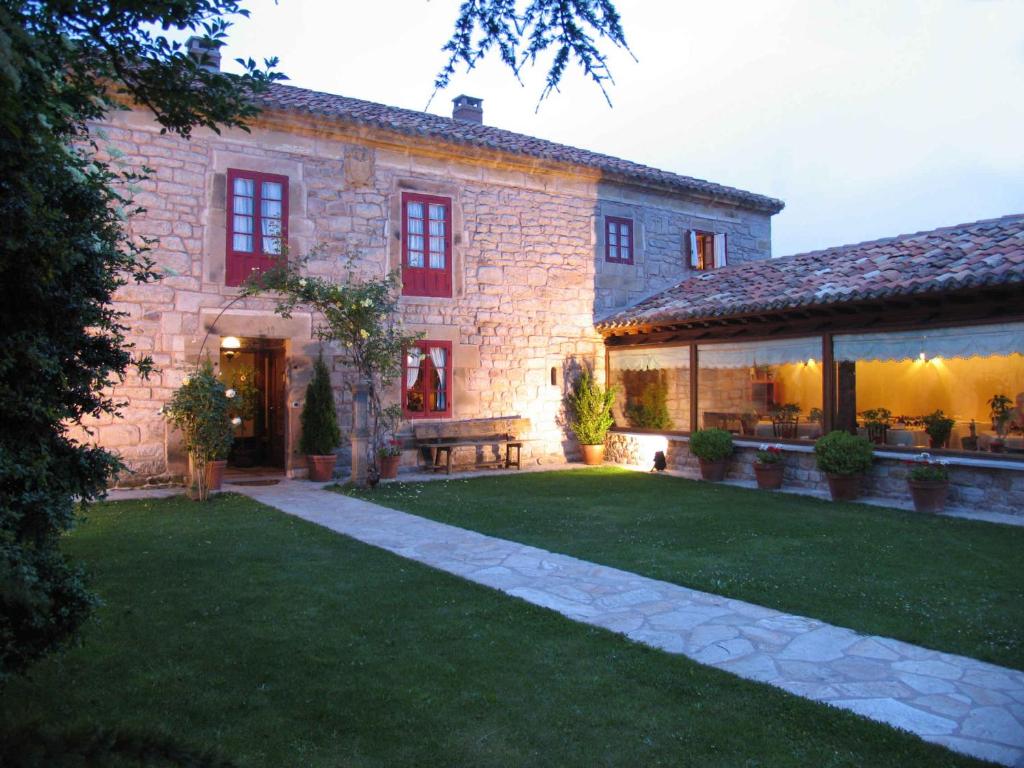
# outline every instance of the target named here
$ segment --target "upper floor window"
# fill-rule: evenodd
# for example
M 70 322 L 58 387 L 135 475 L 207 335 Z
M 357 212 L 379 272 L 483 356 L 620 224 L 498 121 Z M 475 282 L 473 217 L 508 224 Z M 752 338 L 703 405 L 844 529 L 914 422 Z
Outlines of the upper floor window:
M 690 230 L 690 264 L 691 268 L 704 271 L 719 268 L 727 265 L 727 240 L 725 234 Z
M 402 193 L 402 275 L 404 295 L 452 297 L 452 222 L 450 198 L 410 193 Z
M 633 223 L 631 219 L 611 216 L 605 216 L 605 257 L 608 262 L 632 264 L 634 249 Z
M 288 209 L 288 178 L 284 176 L 233 169 L 227 171 L 227 240 L 225 282 L 230 286 L 241 285 L 252 272 L 267 269 L 273 266 L 283 253 L 287 237 Z
M 449 341 L 422 341 L 407 350 L 403 361 L 402 398 L 404 415 L 408 418 L 445 418 L 451 416 L 452 346 Z

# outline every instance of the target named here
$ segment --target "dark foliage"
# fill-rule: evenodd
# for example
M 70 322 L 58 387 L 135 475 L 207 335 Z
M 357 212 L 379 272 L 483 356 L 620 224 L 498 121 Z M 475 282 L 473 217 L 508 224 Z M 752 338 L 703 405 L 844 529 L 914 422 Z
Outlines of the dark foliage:
M 156 277 L 146 253 L 152 242 L 126 237 L 123 222 L 141 210 L 131 202 L 133 186 L 147 171 L 119 167 L 114 149 L 111 163 L 100 162 L 102 134 L 93 124 L 133 99 L 149 108 L 166 131 L 187 137 L 194 126 L 241 125 L 253 112 L 251 94 L 279 76 L 247 61 L 247 75 L 231 76 L 204 71 L 180 46 L 140 28 L 147 24 L 167 30 L 201 30 L 213 47 L 222 43 L 228 25 L 223 16 L 243 12 L 234 0 L 167 0 L 163 2 L 35 1 L 0 0 L 0 335 L 0 647 L 0 682 L 73 639 L 93 602 L 77 570 L 67 564 L 57 549 L 58 538 L 73 525 L 76 500 L 87 502 L 98 497 L 121 466 L 116 456 L 75 437 L 74 429 L 90 418 L 115 415 L 118 407 L 108 388 L 122 379 L 133 364 L 146 376 L 151 361 L 133 358 L 121 313 L 110 304 L 115 290 L 130 282 L 144 283 Z
M 328 368 L 320 355 L 314 365 L 313 375 L 306 392 L 306 396 L 301 416 L 302 432 L 299 449 L 306 455 L 329 455 L 340 443 L 340 436 L 333 393 Z
M 614 45 L 632 54 L 626 41 L 618 12 L 611 0 L 528 0 L 524 4 L 513 0 L 465 0 L 461 4 L 453 35 L 442 49 L 450 55 L 434 84 L 437 90 L 446 88 L 460 61 L 470 70 L 493 48 L 497 48 L 503 63 L 510 67 L 518 80 L 525 64 L 533 65 L 541 54 L 553 48 L 553 56 L 539 101 L 557 90 L 568 65 L 574 59 L 586 75 L 595 82 L 610 105 L 605 83 L 613 82 L 606 55 L 598 47 L 595 38 L 606 38 Z

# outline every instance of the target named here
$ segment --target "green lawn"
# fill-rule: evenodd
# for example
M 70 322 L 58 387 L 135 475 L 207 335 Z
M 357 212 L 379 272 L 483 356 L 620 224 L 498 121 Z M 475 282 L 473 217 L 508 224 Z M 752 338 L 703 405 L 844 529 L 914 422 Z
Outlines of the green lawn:
M 841 504 L 605 467 L 590 469 L 389 485 L 359 495 L 379 503 L 444 522 L 688 586 L 827 621 L 831 623 L 1024 669 L 1024 528 L 928 516 L 855 504 Z
M 196 747 L 216 747 L 243 766 L 763 766 L 981 766 L 896 730 L 671 656 L 367 546 L 233 495 L 224 495 L 204 506 L 180 499 L 112 504 L 91 509 L 88 521 L 66 540 L 67 551 L 86 565 L 104 602 L 81 647 L 37 667 L 32 680 L 15 682 L 0 694 L 0 722 L 11 727 L 37 720 L 71 726 L 158 727 Z

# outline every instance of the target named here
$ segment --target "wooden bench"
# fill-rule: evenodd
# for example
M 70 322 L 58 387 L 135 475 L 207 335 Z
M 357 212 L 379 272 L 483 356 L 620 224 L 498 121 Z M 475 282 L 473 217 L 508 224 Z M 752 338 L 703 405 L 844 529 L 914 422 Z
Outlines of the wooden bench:
M 530 423 L 528 419 L 513 416 L 459 421 L 435 422 L 414 425 L 415 445 L 429 461 L 427 468 L 437 471 L 443 470 L 450 475 L 455 468 L 521 468 L 521 450 L 523 443 L 519 436 L 529 430 Z M 457 448 L 477 448 L 477 457 L 473 464 L 456 467 L 454 463 L 454 453 Z M 483 457 L 485 448 L 494 448 L 494 458 L 490 459 Z

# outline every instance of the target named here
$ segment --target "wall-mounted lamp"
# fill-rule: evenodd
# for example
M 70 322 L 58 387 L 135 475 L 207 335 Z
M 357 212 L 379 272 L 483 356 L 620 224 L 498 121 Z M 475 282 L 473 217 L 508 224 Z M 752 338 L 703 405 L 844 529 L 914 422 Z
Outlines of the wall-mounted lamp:
M 226 336 L 221 341 L 221 348 L 224 352 L 225 357 L 230 361 L 237 353 L 241 346 L 240 338 L 232 336 Z
M 927 359 L 926 353 L 923 350 L 919 355 L 919 360 L 923 362 L 925 362 Z

